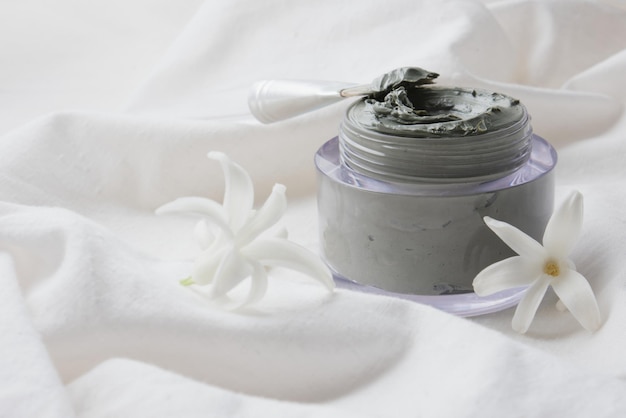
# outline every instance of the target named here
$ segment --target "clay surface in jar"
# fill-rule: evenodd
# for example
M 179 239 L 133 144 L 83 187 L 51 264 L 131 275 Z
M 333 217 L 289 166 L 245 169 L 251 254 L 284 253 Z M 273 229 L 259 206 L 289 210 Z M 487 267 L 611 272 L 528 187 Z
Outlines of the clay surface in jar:
M 349 116 L 352 121 L 364 128 L 379 132 L 402 136 L 447 138 L 460 136 L 477 135 L 509 127 L 522 118 L 524 110 L 519 100 L 502 94 L 482 90 L 457 87 L 441 87 L 432 85 L 438 74 L 414 67 L 402 67 L 383 75 L 372 82 L 371 87 L 373 92 L 354 107 Z

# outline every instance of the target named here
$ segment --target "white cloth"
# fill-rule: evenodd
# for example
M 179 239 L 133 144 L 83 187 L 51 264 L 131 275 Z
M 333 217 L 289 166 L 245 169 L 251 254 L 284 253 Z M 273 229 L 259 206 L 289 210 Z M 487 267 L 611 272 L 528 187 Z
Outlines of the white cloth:
M 206 417 L 295 417 L 624 416 L 626 412 L 626 306 L 625 243 L 626 117 L 626 6 L 620 1 L 415 1 L 224 1 L 188 2 L 142 1 L 42 1 L 0 2 L 0 416 L 13 417 Z M 291 202 L 285 221 L 294 240 L 316 251 L 315 172 L 311 160 L 316 149 L 335 134 L 347 102 L 274 125 L 260 125 L 247 113 L 247 88 L 258 79 L 291 78 L 364 82 L 399 66 L 419 66 L 441 73 L 440 83 L 484 87 L 517 96 L 529 107 L 536 132 L 559 147 L 558 196 L 575 187 L 585 195 L 586 213 L 583 236 L 572 257 L 597 294 L 604 324 L 595 334 L 583 330 L 569 314 L 556 311 L 554 295 L 547 295 L 529 332 L 521 337 L 510 330 L 511 310 L 467 320 L 407 301 L 342 291 L 329 295 L 312 281 L 282 270 L 273 271 L 267 299 L 242 313 L 219 310 L 177 283 L 191 271 L 190 258 L 196 254 L 192 220 L 154 215 L 154 208 L 179 196 L 200 195 L 220 199 L 224 182 L 218 166 L 205 158 L 209 150 L 223 151 L 252 173 L 259 201 L 266 197 L 275 181 L 286 185 Z

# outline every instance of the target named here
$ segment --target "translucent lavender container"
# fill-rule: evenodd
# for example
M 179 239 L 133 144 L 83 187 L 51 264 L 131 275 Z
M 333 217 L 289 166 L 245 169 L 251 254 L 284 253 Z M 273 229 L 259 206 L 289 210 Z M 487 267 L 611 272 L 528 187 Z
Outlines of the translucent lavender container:
M 440 306 L 452 303 L 452 307 L 444 309 L 470 315 L 473 309 L 496 309 L 499 302 L 511 305 L 517 301 L 510 294 L 496 295 L 495 299 L 479 301 L 472 291 L 472 279 L 486 266 L 515 254 L 483 223 L 483 217 L 488 216 L 510 223 L 539 240 L 553 209 L 556 153 L 550 144 L 532 132 L 528 115 L 523 105 L 516 121 L 491 129 L 480 129 L 468 134 L 446 137 L 445 133 L 433 136 L 375 129 L 361 122 L 366 103 L 363 99 L 348 109 L 338 135 L 320 147 L 314 159 L 318 172 L 318 203 L 321 247 L 323 256 L 340 284 L 377 292 L 393 294 Z M 471 96 L 475 91 L 463 90 Z

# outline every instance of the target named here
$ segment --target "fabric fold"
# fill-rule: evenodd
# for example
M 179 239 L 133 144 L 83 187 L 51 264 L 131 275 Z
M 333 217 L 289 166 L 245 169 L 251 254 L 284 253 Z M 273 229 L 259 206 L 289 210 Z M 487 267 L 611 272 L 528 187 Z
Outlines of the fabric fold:
M 626 95 L 626 10 L 605 1 L 442 1 L 410 0 L 343 2 L 207 1 L 197 10 L 178 8 L 168 20 L 168 2 L 115 2 L 106 13 L 92 12 L 66 0 L 56 0 L 55 14 L 33 13 L 32 2 L 0 4 L 1 44 L 10 58 L 0 75 L 1 134 L 0 146 L 0 415 L 13 417 L 196 416 L 244 417 L 257 415 L 306 417 L 469 416 L 626 416 L 623 318 L 626 314 L 623 277 L 626 129 L 623 100 Z M 251 118 L 246 103 L 249 86 L 258 79 L 312 79 L 366 83 L 383 73 L 400 66 L 419 66 L 442 74 L 437 84 L 458 84 L 499 91 L 518 98 L 529 107 L 535 132 L 558 147 L 557 192 L 561 195 L 574 188 L 585 194 L 585 218 L 579 242 L 570 255 L 596 295 L 605 324 L 594 334 L 581 329 L 571 315 L 557 312 L 555 295 L 549 290 L 527 335 L 519 336 L 510 329 L 513 309 L 467 320 L 406 301 L 339 290 L 333 296 L 301 274 L 278 267 L 252 271 L 262 279 L 252 297 L 267 287 L 266 298 L 239 311 L 228 311 L 178 282 L 194 270 L 193 258 L 199 251 L 192 232 L 197 228 L 203 244 L 211 242 L 207 226 L 192 218 L 154 215 L 155 209 L 180 196 L 201 196 L 220 201 L 225 180 L 218 165 L 206 161 L 207 152 L 222 152 L 250 173 L 257 197 L 269 196 L 274 183 L 284 184 L 289 203 L 284 218 L 291 241 L 317 252 L 314 152 L 334 136 L 350 100 L 278 123 L 264 126 Z M 247 295 L 246 279 L 231 290 Z M 206 259 L 204 270 L 217 270 L 214 260 Z M 256 255 L 272 262 L 268 254 L 253 249 Z M 123 112 L 115 106 L 128 95 Z

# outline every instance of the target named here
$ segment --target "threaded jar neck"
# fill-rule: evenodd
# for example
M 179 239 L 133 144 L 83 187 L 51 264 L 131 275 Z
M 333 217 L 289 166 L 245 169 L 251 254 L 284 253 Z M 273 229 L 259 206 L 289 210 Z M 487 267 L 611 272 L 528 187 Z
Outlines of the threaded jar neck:
M 500 94 L 471 89 L 430 87 L 426 89 L 415 89 L 408 92 L 409 108 L 395 102 L 390 105 L 370 99 L 365 99 L 354 104 L 347 111 L 339 131 L 340 162 L 355 172 L 379 180 L 397 182 L 479 182 L 505 176 L 521 167 L 530 158 L 532 131 L 529 116 L 524 106 L 516 100 Z

